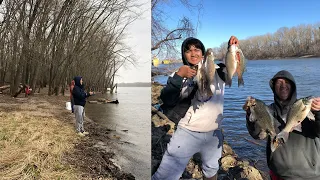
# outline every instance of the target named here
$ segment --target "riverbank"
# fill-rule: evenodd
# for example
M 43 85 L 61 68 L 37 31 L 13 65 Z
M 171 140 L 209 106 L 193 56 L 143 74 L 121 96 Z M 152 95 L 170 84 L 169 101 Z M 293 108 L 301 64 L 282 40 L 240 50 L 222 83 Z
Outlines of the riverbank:
M 85 137 L 81 137 L 76 134 L 74 122 L 74 114 L 65 109 L 65 103 L 69 100 L 69 96 L 49 96 L 42 94 L 36 94 L 27 98 L 23 97 L 13 98 L 8 95 L 0 94 L 0 176 L 3 179 L 109 179 L 136 179 L 133 175 L 122 171 L 120 167 L 116 164 L 114 158 L 115 154 L 112 150 L 113 144 L 118 142 L 119 138 L 114 135 L 110 135 L 112 130 L 98 126 L 94 122 L 85 117 L 84 127 L 90 134 Z
M 238 156 L 226 142 L 224 141 L 222 158 L 219 161 L 220 168 L 218 172 L 218 180 L 233 179 L 240 179 L 257 180 L 268 179 L 267 174 L 255 168 L 255 164 Z M 154 173 L 160 164 L 163 155 L 166 149 L 168 143 L 171 137 L 174 132 L 174 124 L 155 109 L 153 109 L 151 114 L 152 118 L 152 123 L 151 127 L 152 129 L 152 173 Z M 195 154 L 193 158 L 189 162 L 182 176 L 182 179 L 191 179 L 202 180 L 201 161 L 199 154 Z M 157 83 L 152 83 L 152 105 L 159 103 L 159 98 L 160 92 L 163 86 Z

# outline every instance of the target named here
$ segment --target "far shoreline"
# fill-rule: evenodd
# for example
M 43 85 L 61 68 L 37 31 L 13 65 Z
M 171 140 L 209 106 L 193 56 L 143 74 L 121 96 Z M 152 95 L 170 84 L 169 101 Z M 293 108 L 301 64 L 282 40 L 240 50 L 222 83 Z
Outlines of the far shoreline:
M 320 61 L 320 56 L 314 55 L 302 55 L 304 56 L 299 56 L 283 57 L 275 57 L 271 58 L 255 59 L 248 59 L 248 61 L 266 60 L 286 60 L 301 59 L 306 59 L 319 58 Z M 175 64 L 182 63 L 182 60 L 178 60 L 176 61 L 175 61 L 169 64 Z M 218 59 L 213 60 L 216 62 L 221 62 L 224 60 Z M 154 67 L 156 68 L 156 66 L 151 66 Z
M 248 59 L 248 61 L 266 60 L 291 60 L 302 59 L 306 60 L 315 58 L 319 58 L 320 61 L 320 56 L 314 55 L 305 55 L 303 56 L 299 56 L 283 57 L 275 57 L 271 58 L 257 59 Z M 222 60 L 215 59 L 215 61 L 221 62 Z

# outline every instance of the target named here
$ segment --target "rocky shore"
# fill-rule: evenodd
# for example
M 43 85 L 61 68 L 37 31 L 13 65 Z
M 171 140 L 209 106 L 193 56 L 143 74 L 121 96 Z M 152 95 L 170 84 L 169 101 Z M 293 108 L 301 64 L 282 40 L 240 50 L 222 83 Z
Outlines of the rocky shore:
M 242 159 L 238 156 L 226 142 L 224 142 L 223 149 L 222 158 L 219 160 L 220 168 L 218 172 L 218 180 L 224 180 L 237 179 L 248 180 L 259 180 L 268 179 L 267 175 L 255 168 L 253 164 L 246 160 Z M 151 112 L 152 120 L 151 126 L 152 132 L 152 174 L 154 173 L 160 164 L 163 155 L 166 149 L 168 143 L 171 137 L 174 132 L 174 123 L 167 119 L 163 114 L 152 107 L 152 114 Z M 195 154 L 188 164 L 182 176 L 182 179 L 186 179 L 201 180 L 203 179 L 201 168 L 201 159 L 200 154 Z M 152 106 L 159 102 L 159 98 L 160 92 L 163 86 L 157 83 L 152 83 Z

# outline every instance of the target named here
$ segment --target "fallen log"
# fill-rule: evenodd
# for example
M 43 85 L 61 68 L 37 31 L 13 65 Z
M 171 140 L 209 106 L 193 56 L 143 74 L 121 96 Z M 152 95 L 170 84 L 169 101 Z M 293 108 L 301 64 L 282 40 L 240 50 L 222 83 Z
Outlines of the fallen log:
M 19 87 L 21 87 L 19 88 L 21 89 L 12 96 L 16 98 L 26 87 L 26 85 L 20 85 Z
M 0 89 L 0 94 L 2 94 L 4 90 L 11 88 L 10 87 L 10 85 L 3 85 L 5 86 L 1 86 Z
M 159 117 L 165 120 L 169 120 L 170 121 L 166 116 L 167 115 L 165 115 L 161 112 L 156 109 L 155 107 L 151 106 L 152 110 L 152 113 L 156 113 Z
M 5 85 L 0 87 L 0 91 L 6 90 L 6 89 L 10 88 L 10 85 Z

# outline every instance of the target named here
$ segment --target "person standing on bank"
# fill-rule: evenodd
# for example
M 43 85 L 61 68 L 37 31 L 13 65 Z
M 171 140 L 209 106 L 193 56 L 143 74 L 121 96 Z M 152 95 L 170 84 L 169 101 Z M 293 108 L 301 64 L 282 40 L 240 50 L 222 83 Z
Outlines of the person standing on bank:
M 82 77 L 78 76 L 74 78 L 75 85 L 73 89 L 72 94 L 74 101 L 74 110 L 76 121 L 76 128 L 77 132 L 80 136 L 84 136 L 89 134 L 89 133 L 85 131 L 83 126 L 84 118 L 84 107 L 86 103 L 86 98 L 95 93 L 92 92 L 86 93 L 84 90 L 83 80 Z
M 159 167 L 152 177 L 152 180 L 179 180 L 190 159 L 194 154 L 200 152 L 202 161 L 202 169 L 205 179 L 216 180 L 219 167 L 218 160 L 222 157 L 223 135 L 221 131 L 221 124 L 223 117 L 223 111 L 224 93 L 226 74 L 224 73 L 225 67 L 224 63 L 217 64 L 218 67 L 215 72 L 214 81 L 211 85 L 215 86 L 214 96 L 210 97 L 203 104 L 200 100 L 202 97 L 197 90 L 197 86 L 194 78 L 198 71 L 192 68 L 203 60 L 205 52 L 205 48 L 202 42 L 196 38 L 190 37 L 183 41 L 181 48 L 182 59 L 184 65 L 168 79 L 167 86 L 162 89 L 160 97 L 163 102 L 164 107 L 178 107 L 177 112 L 181 111 L 182 106 L 186 106 L 185 104 L 177 103 L 185 99 L 192 98 L 191 105 L 187 104 L 188 111 L 182 115 L 181 120 L 179 119 L 176 131 L 171 138 Z M 232 35 L 227 45 L 239 45 L 239 40 Z M 174 121 L 172 116 L 167 118 Z M 193 107 L 197 107 L 196 111 Z

